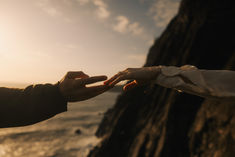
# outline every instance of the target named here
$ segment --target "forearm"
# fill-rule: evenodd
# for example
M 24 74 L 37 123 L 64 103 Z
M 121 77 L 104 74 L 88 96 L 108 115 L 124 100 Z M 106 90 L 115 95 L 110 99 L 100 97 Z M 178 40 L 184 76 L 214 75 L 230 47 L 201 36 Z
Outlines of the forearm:
M 49 118 L 59 113 L 63 112 L 67 110 L 67 103 L 62 96 L 59 91 L 57 85 L 46 84 L 44 85 L 39 85 L 29 86 L 24 89 L 18 89 L 0 88 L 0 127 L 4 127 L 23 126 L 33 124 Z

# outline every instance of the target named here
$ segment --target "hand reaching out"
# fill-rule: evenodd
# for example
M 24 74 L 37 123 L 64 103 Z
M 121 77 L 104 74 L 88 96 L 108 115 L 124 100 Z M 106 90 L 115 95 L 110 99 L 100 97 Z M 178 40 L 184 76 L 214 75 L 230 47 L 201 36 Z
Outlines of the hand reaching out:
M 135 80 L 125 85 L 123 89 L 126 90 L 130 89 L 134 87 L 139 84 L 143 84 L 149 82 L 154 79 L 155 79 L 157 75 L 158 75 L 160 71 L 160 67 L 158 66 L 154 66 L 156 67 L 152 67 L 134 68 L 129 68 L 125 70 L 118 73 L 112 77 L 108 80 L 103 83 L 106 85 L 112 86 L 111 87 L 115 85 L 121 81 L 126 80 Z
M 59 86 L 60 91 L 64 97 L 68 102 L 83 101 L 101 94 L 109 89 L 111 88 L 106 85 L 98 85 L 87 87 L 86 86 L 86 85 L 106 80 L 108 78 L 105 76 L 98 76 L 90 77 L 86 74 L 80 71 L 76 72 L 68 72 L 62 80 L 60 81 Z

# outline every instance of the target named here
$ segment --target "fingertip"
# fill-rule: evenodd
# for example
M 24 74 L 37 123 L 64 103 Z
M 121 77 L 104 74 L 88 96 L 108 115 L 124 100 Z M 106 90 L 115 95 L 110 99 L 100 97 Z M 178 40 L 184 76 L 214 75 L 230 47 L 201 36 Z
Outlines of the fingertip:
M 133 81 L 129 83 L 124 86 L 123 89 L 125 91 L 129 90 L 135 87 L 136 85 L 137 87 L 137 82 L 135 81 Z
M 130 85 L 125 85 L 123 88 L 124 91 L 127 91 L 132 88 L 131 87 Z
M 127 86 L 123 88 L 124 91 L 128 91 L 134 88 L 133 86 Z
M 97 83 L 99 81 L 103 81 L 107 80 L 107 76 L 101 75 L 102 76 L 98 76 L 90 77 L 97 80 Z
M 108 82 L 110 81 L 107 80 L 103 82 L 104 85 L 108 85 L 109 83 Z
M 85 73 L 84 78 L 89 78 L 90 76 L 86 74 Z
M 108 79 L 108 77 L 104 75 L 105 76 L 103 76 L 106 81 Z
M 107 76 L 103 75 L 102 75 L 98 77 L 102 80 L 107 80 Z

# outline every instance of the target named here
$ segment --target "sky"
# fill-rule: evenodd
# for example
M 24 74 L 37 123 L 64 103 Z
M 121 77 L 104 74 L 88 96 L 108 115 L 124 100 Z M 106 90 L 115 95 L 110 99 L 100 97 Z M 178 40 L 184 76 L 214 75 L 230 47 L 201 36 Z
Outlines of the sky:
M 150 47 L 153 43 L 154 39 L 160 35 L 174 15 L 178 12 L 179 0 L 0 0 L 0 82 L 29 83 L 55 83 L 61 79 L 68 71 L 82 71 L 91 76 L 98 75 L 106 75 L 109 77 L 116 73 L 129 67 L 141 67 L 145 62 L 146 56 Z

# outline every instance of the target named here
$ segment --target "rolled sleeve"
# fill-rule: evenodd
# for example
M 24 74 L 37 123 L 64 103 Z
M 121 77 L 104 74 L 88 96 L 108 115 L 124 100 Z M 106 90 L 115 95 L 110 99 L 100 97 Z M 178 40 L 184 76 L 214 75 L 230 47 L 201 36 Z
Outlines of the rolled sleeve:
M 235 100 L 235 73 L 234 71 L 222 70 L 201 70 L 191 65 L 186 65 L 181 67 L 169 66 L 160 66 L 161 68 L 160 73 L 154 81 L 157 84 L 168 88 L 172 88 L 176 90 L 196 95 L 207 98 L 234 100 Z

